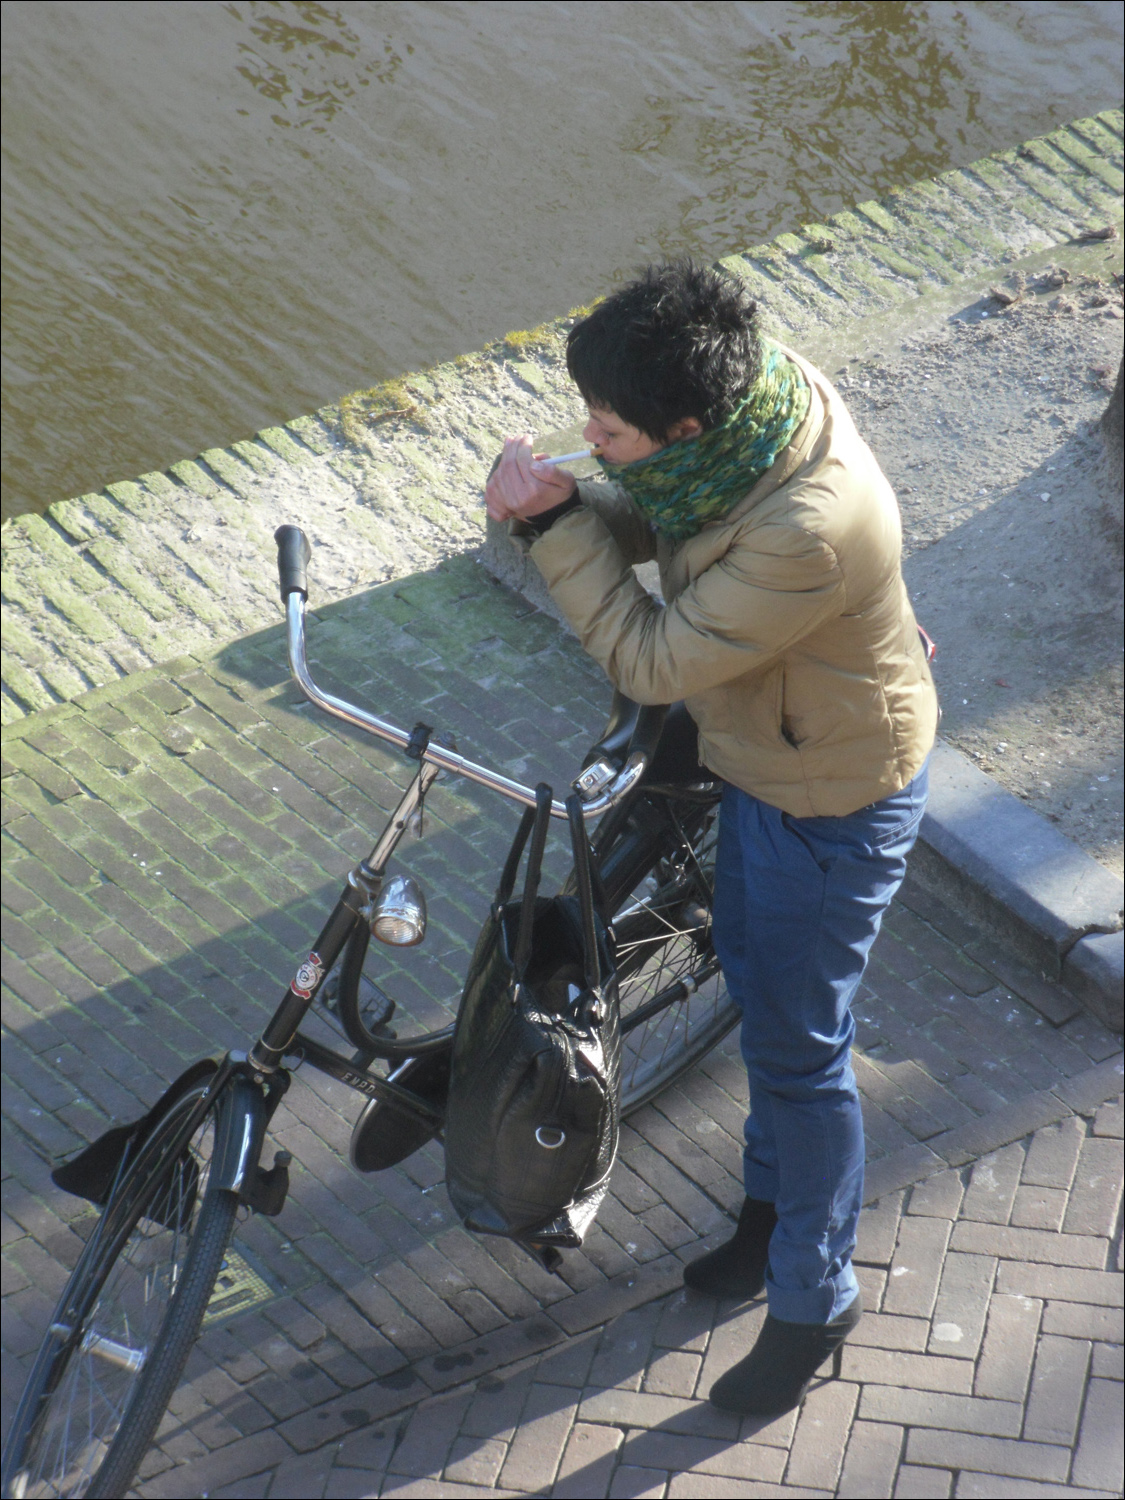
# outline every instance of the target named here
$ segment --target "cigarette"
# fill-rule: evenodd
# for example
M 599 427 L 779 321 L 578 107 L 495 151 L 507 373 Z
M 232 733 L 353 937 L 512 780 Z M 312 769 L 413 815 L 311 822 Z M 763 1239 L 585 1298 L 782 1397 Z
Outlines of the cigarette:
M 596 456 L 600 453 L 599 447 L 595 446 L 593 448 L 580 450 L 562 455 L 543 459 L 537 461 L 545 468 Z

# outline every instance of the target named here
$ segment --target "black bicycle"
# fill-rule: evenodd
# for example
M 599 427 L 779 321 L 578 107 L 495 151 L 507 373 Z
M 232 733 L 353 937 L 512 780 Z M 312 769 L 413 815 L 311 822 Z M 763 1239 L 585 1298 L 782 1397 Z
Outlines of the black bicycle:
M 369 942 L 411 946 L 423 939 L 426 908 L 412 879 L 388 874 L 388 862 L 441 771 L 465 777 L 524 807 L 535 805 L 535 790 L 465 758 L 421 723 L 408 733 L 319 689 L 310 677 L 304 649 L 309 543 L 296 527 L 281 527 L 276 537 L 292 674 L 309 700 L 323 710 L 400 747 L 418 768 L 369 856 L 350 872 L 343 893 L 262 1034 L 249 1050 L 201 1060 L 177 1080 L 141 1123 L 113 1130 L 55 1173 L 56 1182 L 97 1202 L 103 1210 L 56 1307 L 12 1424 L 2 1463 L 5 1496 L 122 1496 L 127 1492 L 174 1392 L 213 1298 L 240 1207 L 272 1215 L 281 1212 L 288 1188 L 288 1153 L 278 1152 L 269 1168 L 262 1161 L 268 1125 L 299 1063 L 346 1083 L 367 1100 L 353 1133 L 350 1159 L 361 1172 L 387 1168 L 441 1133 L 453 1027 L 403 1038 L 395 1035 Z M 587 819 L 600 818 L 592 840 L 615 940 L 623 1029 L 622 1112 L 638 1109 L 692 1066 L 730 1031 L 737 1019 L 709 938 L 718 791 L 697 761 L 693 726 L 681 709 L 641 708 L 618 695 L 608 725 L 575 781 Z M 300 1029 L 314 1004 L 328 1008 L 354 1053 L 341 1053 Z M 552 813 L 565 819 L 565 804 L 554 802 Z

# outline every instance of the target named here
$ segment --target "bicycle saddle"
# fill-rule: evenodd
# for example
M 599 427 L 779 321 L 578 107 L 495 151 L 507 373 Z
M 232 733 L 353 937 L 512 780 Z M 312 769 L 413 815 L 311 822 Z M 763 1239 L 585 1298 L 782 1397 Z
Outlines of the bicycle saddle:
M 711 774 L 699 761 L 697 727 L 681 701 L 669 705 L 641 705 L 615 690 L 608 721 L 600 739 L 593 745 L 583 761 L 583 769 L 602 761 L 610 764 L 616 772 L 622 768 L 630 754 L 641 750 L 648 758 L 648 768 L 641 785 L 692 785 L 711 778 Z

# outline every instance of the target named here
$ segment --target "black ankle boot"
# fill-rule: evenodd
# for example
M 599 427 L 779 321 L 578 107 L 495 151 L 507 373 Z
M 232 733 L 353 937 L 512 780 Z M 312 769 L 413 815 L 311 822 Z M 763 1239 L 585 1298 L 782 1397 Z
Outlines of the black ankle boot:
M 839 1376 L 843 1343 L 862 1316 L 862 1303 L 859 1295 L 835 1320 L 825 1325 L 796 1324 L 768 1316 L 751 1352 L 716 1382 L 708 1397 L 716 1407 L 749 1416 L 777 1416 L 799 1407 L 817 1370 L 832 1355 L 834 1378 Z
M 689 1264 L 684 1271 L 684 1284 L 691 1289 L 720 1298 L 747 1300 L 759 1296 L 764 1287 L 769 1244 L 777 1219 L 774 1203 L 745 1198 L 734 1236 L 722 1245 Z

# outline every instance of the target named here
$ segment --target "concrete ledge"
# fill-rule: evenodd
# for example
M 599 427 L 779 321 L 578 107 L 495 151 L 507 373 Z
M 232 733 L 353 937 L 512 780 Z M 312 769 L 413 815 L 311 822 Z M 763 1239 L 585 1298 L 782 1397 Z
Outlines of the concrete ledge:
M 956 749 L 939 740 L 932 757 L 930 802 L 912 861 L 913 874 L 922 882 L 971 911 L 1050 979 L 1064 982 L 1072 994 L 1105 1023 L 1121 1030 L 1121 931 L 1125 889 L 1121 881 L 1016 797 L 1007 792 Z M 1114 934 L 1105 950 L 1096 944 L 1068 963 L 1068 956 L 1080 941 L 1096 934 Z
M 1065 957 L 1062 968 L 1062 982 L 1106 1027 L 1119 1032 L 1125 1029 L 1125 933 L 1119 932 L 1087 936 L 1074 945 Z

